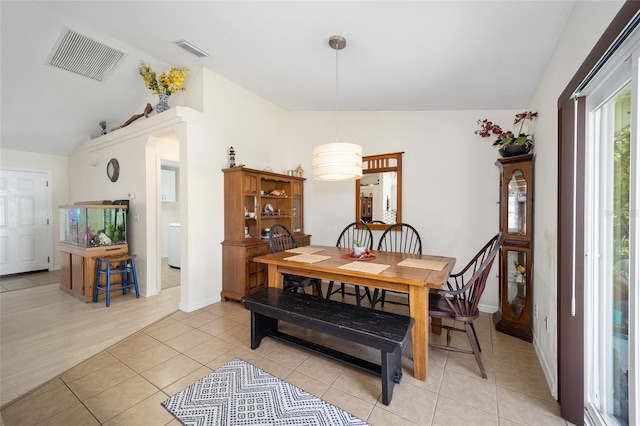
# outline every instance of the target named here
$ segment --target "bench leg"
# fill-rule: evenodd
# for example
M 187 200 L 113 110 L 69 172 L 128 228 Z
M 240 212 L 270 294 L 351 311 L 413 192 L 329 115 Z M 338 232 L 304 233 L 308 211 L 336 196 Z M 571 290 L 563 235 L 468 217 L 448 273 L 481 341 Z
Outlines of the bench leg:
M 399 346 L 392 352 L 387 352 L 381 351 L 381 368 L 382 390 L 382 401 L 384 405 L 389 405 L 392 398 L 394 383 L 400 383 L 402 375 L 401 356 L 401 347 Z
M 278 330 L 278 322 L 276 319 L 270 318 L 252 311 L 251 314 L 251 349 L 255 349 L 258 348 L 262 340 L 269 332 Z

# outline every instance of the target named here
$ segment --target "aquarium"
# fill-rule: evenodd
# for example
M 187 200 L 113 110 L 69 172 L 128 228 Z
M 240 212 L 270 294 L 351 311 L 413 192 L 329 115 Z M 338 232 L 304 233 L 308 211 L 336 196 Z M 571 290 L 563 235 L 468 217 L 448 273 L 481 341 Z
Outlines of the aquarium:
M 101 202 L 77 203 L 72 205 L 60 206 L 59 210 L 60 230 L 60 242 L 82 247 L 100 247 L 127 244 L 126 220 L 127 206 L 108 202 Z

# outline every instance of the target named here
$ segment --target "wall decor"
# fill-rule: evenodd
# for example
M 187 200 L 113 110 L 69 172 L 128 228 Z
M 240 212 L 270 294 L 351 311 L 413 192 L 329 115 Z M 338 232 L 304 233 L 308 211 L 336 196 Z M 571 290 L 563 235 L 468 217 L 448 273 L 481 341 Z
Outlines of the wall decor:
M 111 130 L 112 131 L 116 130 L 120 128 L 123 128 L 127 126 L 133 122 L 143 117 L 148 118 L 148 116 L 153 110 L 153 108 L 150 103 L 147 103 L 143 111 L 143 113 L 139 114 L 135 114 L 133 115 L 126 121 L 121 125 Z
M 113 182 L 115 182 L 118 180 L 119 176 L 120 169 L 119 168 L 119 163 L 117 159 L 113 158 L 108 162 L 106 169 L 107 175 L 109 179 Z

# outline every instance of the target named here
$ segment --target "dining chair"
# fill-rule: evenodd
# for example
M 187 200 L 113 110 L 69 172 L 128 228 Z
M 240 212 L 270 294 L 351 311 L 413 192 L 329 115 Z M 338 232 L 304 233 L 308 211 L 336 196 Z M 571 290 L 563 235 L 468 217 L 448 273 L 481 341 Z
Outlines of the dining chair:
M 336 247 L 342 247 L 351 248 L 354 246 L 354 242 L 357 241 L 362 245 L 368 249 L 371 250 L 373 246 L 373 235 L 371 230 L 365 222 L 353 222 L 345 227 L 342 231 L 337 240 Z M 351 295 L 356 297 L 356 304 L 361 307 L 361 300 L 366 296 L 370 303 L 371 299 L 371 295 L 369 290 L 366 286 L 364 290 L 365 291 L 364 295 L 361 293 L 359 285 L 354 285 L 354 293 L 347 292 L 345 288 L 345 283 L 340 283 L 340 287 L 334 290 L 334 281 L 330 281 L 329 284 L 326 298 L 329 299 L 333 294 L 340 293 L 343 299 L 345 295 Z
M 412 226 L 406 223 L 396 223 L 388 227 L 383 233 L 378 244 L 377 251 L 385 251 L 401 253 L 418 254 L 422 254 L 422 244 L 420 236 L 417 230 Z M 386 296 L 387 292 L 393 292 L 390 290 L 382 290 L 381 295 L 379 289 L 376 289 L 373 294 L 371 306 L 373 309 L 379 301 L 382 307 L 386 301 L 395 304 L 408 305 L 408 294 L 407 297 L 407 302 L 399 302 L 391 300 L 386 300 Z
M 478 305 L 486 284 L 487 278 L 490 272 L 492 264 L 504 241 L 503 233 L 498 233 L 483 247 L 461 271 L 450 275 L 447 285 L 448 289 L 444 290 L 437 290 L 429 294 L 429 318 L 448 319 L 464 323 L 464 328 L 455 327 L 455 322 L 451 325 L 443 324 L 439 326 L 447 330 L 446 345 L 430 343 L 429 346 L 451 351 L 474 354 L 482 376 L 485 380 L 487 376 L 480 354 L 481 350 L 473 322 L 479 315 Z M 463 349 L 451 346 L 451 331 L 465 332 L 469 340 L 472 350 Z
M 291 231 L 284 224 L 275 224 L 270 229 L 269 243 L 271 252 L 274 253 L 284 251 L 299 247 Z M 300 292 L 305 293 L 305 288 L 314 285 L 320 297 L 322 297 L 321 279 L 308 277 L 291 274 L 283 274 L 283 288 L 291 290 L 294 292 Z

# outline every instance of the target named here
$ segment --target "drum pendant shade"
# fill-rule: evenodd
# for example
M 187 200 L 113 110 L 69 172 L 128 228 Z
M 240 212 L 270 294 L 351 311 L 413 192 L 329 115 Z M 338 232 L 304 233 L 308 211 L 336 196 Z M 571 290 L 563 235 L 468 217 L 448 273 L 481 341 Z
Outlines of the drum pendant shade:
M 346 46 L 346 39 L 340 36 L 332 36 L 329 40 L 329 44 L 336 52 L 336 142 L 320 145 L 314 148 L 312 157 L 313 165 L 313 175 L 315 180 L 334 181 L 339 181 L 360 179 L 362 176 L 362 149 L 360 145 L 349 143 L 342 143 L 338 142 L 337 116 L 338 110 L 338 51 L 342 49 Z
M 335 143 L 322 144 L 313 149 L 313 175 L 315 180 L 335 181 L 360 179 L 362 176 L 362 149 L 359 145 L 348 143 Z

